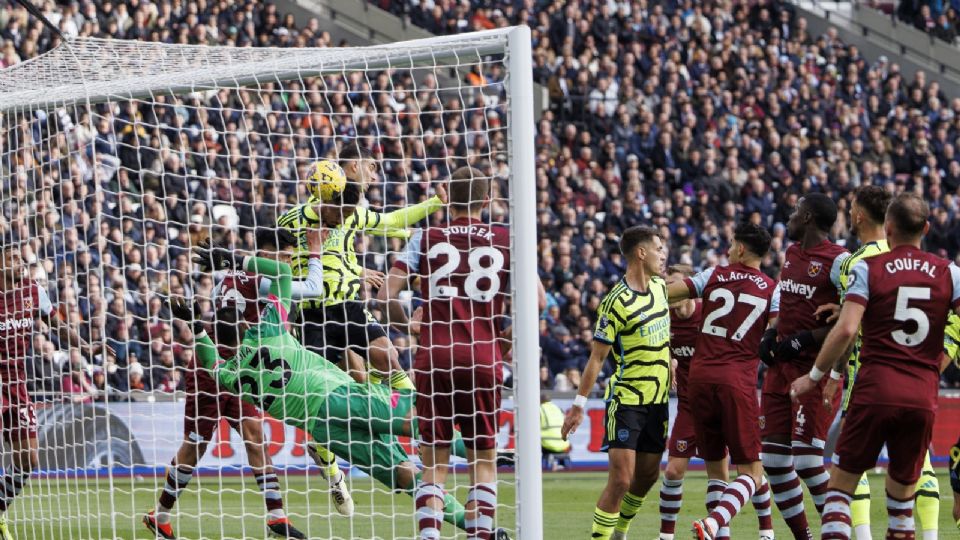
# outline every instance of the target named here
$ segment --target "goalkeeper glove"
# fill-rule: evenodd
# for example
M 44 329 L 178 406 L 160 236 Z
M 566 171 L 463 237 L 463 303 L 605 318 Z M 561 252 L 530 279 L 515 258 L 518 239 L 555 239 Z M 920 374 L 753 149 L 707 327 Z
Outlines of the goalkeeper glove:
M 197 335 L 203 332 L 202 313 L 201 307 L 196 301 L 191 302 L 181 297 L 177 297 L 169 300 L 170 311 L 173 317 L 189 324 L 194 334 Z
M 760 345 L 759 355 L 762 362 L 769 367 L 773 366 L 777 360 L 774 356 L 774 349 L 777 344 L 776 339 L 777 335 L 777 331 L 775 328 L 771 328 L 766 330 L 762 338 Z
M 209 240 L 205 240 L 193 249 L 194 253 L 193 262 L 199 265 L 202 271 L 205 272 L 220 270 L 229 270 L 238 267 L 238 260 L 235 256 L 235 252 L 229 249 L 218 246 L 211 246 Z
M 799 356 L 805 350 L 815 345 L 816 341 L 811 331 L 807 330 L 793 335 L 779 342 L 776 346 L 775 354 L 777 361 L 791 360 Z

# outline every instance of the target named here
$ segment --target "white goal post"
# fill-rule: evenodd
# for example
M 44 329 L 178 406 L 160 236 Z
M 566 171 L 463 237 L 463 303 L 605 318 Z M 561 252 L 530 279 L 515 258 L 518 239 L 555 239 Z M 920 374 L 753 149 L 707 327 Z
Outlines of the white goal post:
M 504 523 L 500 517 L 514 509 L 497 507 L 499 524 L 524 540 L 543 538 L 539 398 L 534 99 L 530 30 L 525 26 L 357 48 L 236 48 L 77 38 L 63 43 L 56 50 L 0 71 L 0 233 L 20 240 L 32 278 L 47 284 L 67 323 L 83 326 L 85 335 L 94 344 L 119 339 L 110 328 L 128 327 L 127 320 L 151 330 L 139 339 L 140 361 L 148 373 L 168 373 L 150 348 L 164 328 L 149 300 L 153 282 L 147 279 L 145 311 L 131 316 L 142 274 L 177 269 L 178 258 L 162 251 L 200 229 L 226 229 L 240 243 L 259 224 L 260 212 L 305 202 L 302 174 L 305 164 L 318 158 L 304 149 L 336 155 L 337 146 L 353 136 L 385 149 L 384 168 L 406 185 L 399 192 L 431 194 L 430 184 L 438 169 L 447 175 L 453 163 L 484 164 L 496 173 L 509 173 L 495 190 L 491 215 L 510 227 L 513 431 L 500 437 L 516 441 L 516 523 Z M 148 467 L 132 458 L 116 461 L 113 430 L 153 434 L 176 449 L 182 432 L 157 420 L 147 427 L 136 425 L 139 411 L 155 412 L 160 419 L 168 410 L 158 384 L 151 394 L 132 387 L 109 390 L 64 405 L 72 397 L 32 380 L 51 437 L 41 435 L 41 444 L 67 444 L 64 433 L 74 428 L 57 422 L 71 406 L 72 415 L 90 415 L 105 426 L 105 445 L 96 445 L 96 467 L 89 456 L 68 462 L 44 461 L 8 514 L 15 534 L 37 538 L 125 537 L 138 526 L 142 509 L 123 499 L 132 488 L 130 500 L 163 489 L 163 474 L 149 482 L 140 477 Z M 416 537 L 413 503 L 405 507 L 402 521 L 391 516 L 392 508 L 367 508 L 352 519 L 350 537 Z M 182 513 L 194 512 L 199 528 L 204 521 L 259 516 L 259 508 L 215 507 L 224 500 L 216 493 Z M 288 500 L 287 511 L 306 522 L 316 506 L 326 514 L 329 508 L 314 501 L 326 494 L 307 477 L 306 509 Z M 399 248 L 385 238 L 374 238 L 364 253 L 380 263 L 391 260 Z M 78 360 L 92 381 L 96 372 L 108 379 L 113 368 L 101 357 Z M 206 200 L 185 199 L 166 193 L 172 177 L 193 194 L 199 182 Z M 255 200 L 235 199 L 234 183 L 263 184 Z M 65 343 L 53 355 L 66 371 L 74 362 Z M 84 453 L 82 438 L 69 438 L 72 452 Z M 181 202 L 187 207 L 186 224 L 174 221 Z M 119 297 L 129 305 L 120 315 L 110 305 Z M 379 191 L 376 203 L 403 206 Z M 314 529 L 319 538 L 339 535 L 333 529 Z M 186 286 L 170 277 L 162 278 L 169 289 Z M 64 525 L 62 521 L 96 519 L 97 523 Z M 255 214 L 253 229 L 244 225 L 244 215 Z M 96 269 L 99 277 L 91 284 L 85 269 Z M 137 205 L 125 202 L 124 193 L 136 193 Z M 417 132 L 396 131 L 406 125 L 421 126 Z M 103 318 L 88 316 L 102 303 Z M 110 283 L 106 276 L 118 275 L 123 284 Z M 238 156 L 237 147 L 256 153 Z M 436 134 L 422 127 L 432 121 Z M 124 370 L 128 386 L 135 377 Z M 68 498 L 73 508 L 60 509 Z

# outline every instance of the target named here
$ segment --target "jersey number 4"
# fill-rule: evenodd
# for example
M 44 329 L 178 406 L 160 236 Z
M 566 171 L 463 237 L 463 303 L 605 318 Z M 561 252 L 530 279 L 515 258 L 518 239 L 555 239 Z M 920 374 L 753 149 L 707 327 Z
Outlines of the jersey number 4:
M 490 302 L 499 291 L 501 286 L 499 274 L 504 264 L 504 256 L 500 250 L 486 246 L 470 249 L 468 257 L 468 263 L 470 270 L 463 284 L 466 295 L 469 299 L 478 302 Z M 448 297 L 460 297 L 460 292 L 458 287 L 450 285 L 439 285 L 440 281 L 446 279 L 460 266 L 461 258 L 461 251 L 447 241 L 432 246 L 427 253 L 429 259 L 434 259 L 441 255 L 447 256 L 447 262 L 432 272 L 429 278 L 429 292 L 431 298 Z M 484 278 L 488 279 L 486 287 L 481 287 L 480 282 Z M 484 260 L 488 261 L 486 266 L 483 265 Z
M 726 338 L 728 333 L 727 329 L 714 323 L 719 319 L 731 313 L 738 302 L 752 306 L 752 310 L 730 338 L 735 341 L 741 341 L 765 311 L 767 306 L 767 300 L 750 294 L 740 293 L 735 299 L 732 292 L 726 289 L 718 288 L 709 295 L 708 300 L 712 302 L 722 302 L 722 305 L 709 314 L 704 321 L 703 333 L 719 337 Z

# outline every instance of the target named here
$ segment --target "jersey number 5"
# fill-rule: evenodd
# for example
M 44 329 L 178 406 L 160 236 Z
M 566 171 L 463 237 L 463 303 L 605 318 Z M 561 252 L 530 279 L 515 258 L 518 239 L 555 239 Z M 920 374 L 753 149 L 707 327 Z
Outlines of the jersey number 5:
M 499 291 L 501 286 L 499 274 L 504 264 L 504 257 L 501 251 L 493 247 L 485 246 L 469 250 L 468 261 L 470 271 L 464 283 L 465 294 L 469 299 L 478 302 L 490 302 Z M 432 246 L 427 254 L 429 259 L 434 259 L 441 255 L 447 256 L 447 262 L 435 270 L 431 272 L 429 279 L 429 292 L 431 298 L 448 297 L 459 297 L 460 293 L 458 287 L 450 285 L 440 285 L 439 282 L 447 278 L 459 267 L 461 260 L 461 252 L 450 243 L 442 242 Z M 481 288 L 480 283 L 481 278 L 488 278 L 488 284 L 485 288 Z M 482 266 L 485 258 L 489 261 L 487 266 Z
M 891 335 L 898 344 L 910 347 L 917 346 L 925 340 L 929 332 L 929 320 L 925 312 L 920 308 L 908 307 L 910 300 L 930 300 L 931 294 L 930 288 L 922 287 L 901 287 L 898 291 L 894 316 L 895 320 L 899 322 L 914 321 L 917 326 L 916 332 L 908 333 L 902 330 L 893 331 Z
M 737 301 L 754 307 L 730 338 L 735 341 L 741 341 L 761 316 L 767 307 L 767 300 L 750 294 L 742 293 L 735 299 L 733 293 L 727 289 L 717 288 L 710 294 L 708 300 L 712 302 L 722 302 L 721 306 L 709 314 L 704 322 L 703 333 L 723 338 L 727 337 L 728 330 L 714 322 L 731 313 Z

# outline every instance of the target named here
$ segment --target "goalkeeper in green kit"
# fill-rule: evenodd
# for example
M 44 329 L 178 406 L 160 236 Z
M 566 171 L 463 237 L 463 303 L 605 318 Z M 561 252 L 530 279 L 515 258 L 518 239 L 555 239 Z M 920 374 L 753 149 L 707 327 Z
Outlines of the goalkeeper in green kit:
M 326 447 L 390 488 L 412 495 L 420 474 L 397 440 L 397 436 L 416 436 L 413 418 L 414 391 L 357 383 L 346 373 L 319 355 L 309 351 L 290 333 L 286 323 L 291 303 L 291 272 L 288 264 L 258 257 L 245 257 L 239 262 L 227 248 L 195 248 L 195 260 L 204 271 L 239 269 L 270 278 L 270 293 L 257 325 L 249 325 L 233 306 L 218 309 L 213 328 L 218 344 L 236 349 L 236 354 L 230 359 L 220 359 L 215 344 L 203 328 L 198 304 L 188 305 L 184 300 L 171 300 L 171 311 L 174 316 L 193 325 L 197 362 L 211 372 L 222 388 L 253 404 L 272 417 L 308 432 L 316 442 Z M 462 529 L 464 525 L 464 508 L 451 494 L 445 496 L 444 520 Z

